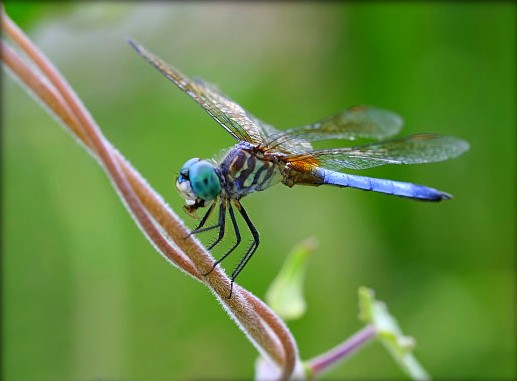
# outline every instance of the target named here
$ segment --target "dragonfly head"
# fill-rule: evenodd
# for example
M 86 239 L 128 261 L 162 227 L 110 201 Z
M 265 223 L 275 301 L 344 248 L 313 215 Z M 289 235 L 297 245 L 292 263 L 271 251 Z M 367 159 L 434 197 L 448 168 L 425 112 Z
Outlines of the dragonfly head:
M 205 160 L 201 160 L 198 158 L 194 158 L 187 161 L 182 167 L 176 182 L 176 187 L 181 195 L 186 201 L 185 209 L 189 214 L 194 216 L 195 210 L 200 207 L 204 207 L 208 201 L 212 201 L 220 195 L 221 191 L 221 184 L 215 166 L 211 163 Z

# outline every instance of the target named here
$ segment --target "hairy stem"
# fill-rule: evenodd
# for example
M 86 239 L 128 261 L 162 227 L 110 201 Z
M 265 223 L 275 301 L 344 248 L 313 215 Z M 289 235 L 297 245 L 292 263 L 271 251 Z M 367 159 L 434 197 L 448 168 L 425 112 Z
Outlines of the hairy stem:
M 270 358 L 282 368 L 282 379 L 289 379 L 298 358 L 295 342 L 290 333 L 280 320 L 265 304 L 241 287 L 235 287 L 234 297 L 226 299 L 230 282 L 222 269 L 217 268 L 205 277 L 201 276 L 212 267 L 213 259 L 203 246 L 188 231 L 182 222 L 167 206 L 162 199 L 141 176 L 106 139 L 90 114 L 70 86 L 50 62 L 9 18 L 2 10 L 2 30 L 13 42 L 16 47 L 25 53 L 41 73 L 33 69 L 12 49 L 2 41 L 1 45 L 2 59 L 11 72 L 23 82 L 34 94 L 94 156 L 105 170 L 120 197 L 137 224 L 158 252 L 179 268 L 208 286 L 222 303 L 226 310 L 250 340 L 263 355 Z

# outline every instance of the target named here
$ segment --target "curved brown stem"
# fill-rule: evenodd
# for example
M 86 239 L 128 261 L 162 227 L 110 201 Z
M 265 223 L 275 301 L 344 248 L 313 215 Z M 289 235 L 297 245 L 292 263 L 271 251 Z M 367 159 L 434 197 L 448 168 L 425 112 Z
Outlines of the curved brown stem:
M 116 190 L 138 225 L 159 252 L 173 264 L 193 277 L 201 281 L 210 288 L 246 335 L 262 354 L 270 358 L 283 369 L 282 378 L 288 379 L 297 361 L 296 345 L 290 333 L 277 316 L 264 304 L 245 290 L 238 287 L 232 298 L 226 299 L 230 281 L 223 271 L 217 268 L 205 277 L 201 276 L 211 267 L 213 259 L 195 237 L 188 236 L 188 231 L 182 222 L 167 206 L 162 199 L 148 184 L 142 177 L 107 140 L 85 107 L 69 85 L 49 61 L 8 17 L 2 10 L 2 30 L 33 62 L 41 73 L 34 70 L 12 49 L 2 41 L 1 47 L 2 59 L 15 76 L 19 78 L 92 154 L 106 171 Z

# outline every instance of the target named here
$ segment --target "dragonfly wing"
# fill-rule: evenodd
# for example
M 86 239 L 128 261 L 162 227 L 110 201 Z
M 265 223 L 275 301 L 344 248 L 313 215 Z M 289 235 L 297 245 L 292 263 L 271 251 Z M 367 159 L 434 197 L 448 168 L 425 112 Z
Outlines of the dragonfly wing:
M 398 115 L 390 111 L 372 107 L 364 106 L 357 106 L 345 110 L 335 115 L 331 116 L 309 125 L 288 129 L 273 137 L 269 142 L 269 146 L 281 147 L 287 150 L 292 149 L 292 146 L 296 147 L 298 141 L 303 141 L 310 142 L 333 139 L 341 139 L 354 140 L 358 138 L 383 139 L 394 135 L 399 132 L 403 124 L 403 119 Z
M 198 103 L 201 107 L 237 140 L 258 144 L 263 142 L 263 138 L 257 125 L 245 110 L 240 106 L 227 97 L 223 95 L 213 86 L 199 79 L 193 81 L 155 55 L 144 48 L 133 40 L 128 39 L 129 44 L 134 48 L 136 52 L 157 69 L 166 77 Z
M 411 136 L 355 147 L 318 150 L 298 155 L 291 155 L 284 159 L 292 169 L 304 171 L 311 171 L 320 166 L 335 170 L 340 170 L 344 168 L 355 169 L 365 169 L 390 164 L 414 164 L 436 162 L 441 161 L 459 156 L 469 148 L 468 142 L 453 137 L 430 134 L 418 134 Z
M 288 155 L 305 153 L 313 150 L 313 146 L 306 140 L 300 137 L 288 135 L 287 136 L 286 131 L 281 131 L 276 129 L 272 126 L 256 119 L 257 124 L 259 124 L 264 137 L 265 145 L 264 143 L 265 151 L 277 151 Z

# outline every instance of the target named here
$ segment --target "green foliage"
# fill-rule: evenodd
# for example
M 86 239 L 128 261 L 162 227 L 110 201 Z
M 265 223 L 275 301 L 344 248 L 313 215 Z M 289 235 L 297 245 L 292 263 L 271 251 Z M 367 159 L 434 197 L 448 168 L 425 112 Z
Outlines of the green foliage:
M 9 1 L 2 2 L 6 12 L 22 29 L 27 30 L 37 25 L 40 21 L 43 22 L 46 18 L 59 16 L 64 17 L 74 8 L 72 3 L 57 2 L 43 2 Z
M 299 318 L 305 313 L 306 307 L 306 302 L 303 295 L 304 279 L 309 257 L 312 253 L 317 245 L 315 239 L 307 239 L 297 245 L 288 256 L 279 273 L 275 279 L 271 284 L 266 295 L 266 301 L 271 308 L 281 317 L 285 320 L 294 320 Z
M 357 287 L 366 283 L 386 297 L 404 328 L 418 340 L 418 357 L 435 379 L 515 379 L 515 131 L 515 4 L 499 2 L 400 2 L 200 4 L 194 3 L 71 3 L 61 12 L 61 4 L 6 2 L 5 7 L 65 75 L 113 143 L 178 212 L 184 203 L 174 188 L 173 177 L 189 157 L 211 157 L 235 142 L 189 99 L 144 63 L 124 41 L 131 35 L 190 76 L 200 75 L 261 119 L 282 128 L 309 123 L 353 105 L 367 104 L 392 110 L 405 119 L 402 135 L 426 131 L 457 136 L 471 143 L 471 150 L 461 158 L 439 164 L 367 170 L 360 174 L 425 184 L 453 194 L 455 199 L 435 205 L 347 189 L 278 186 L 242 201 L 261 234 L 261 247 L 237 281 L 258 295 L 264 294 L 294 243 L 313 235 L 320 243 L 305 276 L 305 298 L 310 309 L 290 325 L 305 359 L 333 346 L 344 334 L 358 328 L 355 310 Z M 250 378 L 256 353 L 205 290 L 172 268 L 156 254 L 134 226 L 103 173 L 92 159 L 7 75 L 2 84 L 2 132 L 3 378 L 7 380 L 78 379 L 223 379 Z M 327 379 L 400 379 L 401 373 L 382 349 L 372 345 L 329 374 Z
M 430 380 L 429 376 L 416 359 L 412 353 L 415 345 L 415 341 L 412 337 L 404 336 L 395 318 L 389 312 L 385 304 L 381 301 L 375 299 L 373 290 L 364 287 L 360 287 L 359 292 L 360 316 L 363 321 L 374 326 L 377 332 L 377 336 L 382 343 L 395 360 L 412 380 Z

